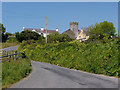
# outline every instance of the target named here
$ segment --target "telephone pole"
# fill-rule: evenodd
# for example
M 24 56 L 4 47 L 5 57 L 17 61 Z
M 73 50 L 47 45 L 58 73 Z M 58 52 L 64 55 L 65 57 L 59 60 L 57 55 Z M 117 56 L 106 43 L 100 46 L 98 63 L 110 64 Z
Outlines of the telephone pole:
M 47 42 L 47 15 L 46 17 L 46 44 Z

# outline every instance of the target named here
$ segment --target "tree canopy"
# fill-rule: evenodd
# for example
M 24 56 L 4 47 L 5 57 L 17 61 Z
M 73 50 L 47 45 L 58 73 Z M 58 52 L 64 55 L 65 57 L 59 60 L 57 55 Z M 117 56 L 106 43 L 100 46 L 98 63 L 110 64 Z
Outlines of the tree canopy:
M 2 33 L 5 33 L 6 29 L 3 25 L 4 24 L 0 23 L 0 29 Z
M 21 33 L 17 32 L 16 35 L 16 37 L 19 42 L 22 42 L 24 40 L 33 40 L 31 39 L 36 40 L 37 40 L 41 37 L 42 39 L 42 36 L 35 32 L 31 31 L 22 31 Z
M 2 23 L 0 23 L 0 42 L 6 42 L 7 38 L 8 40 L 8 36 L 9 35 L 5 34 L 6 29 Z
M 58 42 L 62 42 L 71 41 L 72 39 L 66 34 L 60 34 L 57 32 L 55 32 L 47 36 L 48 43 Z
M 103 37 L 107 36 L 112 37 L 110 36 L 115 36 L 115 28 L 112 22 L 109 22 L 105 21 L 98 24 L 97 22 L 95 25 L 96 26 L 91 26 L 91 28 L 89 32 L 90 36 L 90 38 L 99 39 L 103 39 Z

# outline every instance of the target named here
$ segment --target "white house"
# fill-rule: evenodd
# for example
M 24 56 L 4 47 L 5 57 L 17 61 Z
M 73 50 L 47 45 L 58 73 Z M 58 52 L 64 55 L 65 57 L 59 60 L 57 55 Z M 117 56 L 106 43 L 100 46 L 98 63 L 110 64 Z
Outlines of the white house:
M 22 31 L 28 31 L 26 30 L 31 31 L 32 31 L 44 36 L 45 38 L 46 36 L 46 30 L 43 28 L 39 29 L 27 28 L 23 27 Z M 48 35 L 54 32 L 58 32 L 58 28 L 55 29 L 57 30 L 47 30 L 47 35 Z

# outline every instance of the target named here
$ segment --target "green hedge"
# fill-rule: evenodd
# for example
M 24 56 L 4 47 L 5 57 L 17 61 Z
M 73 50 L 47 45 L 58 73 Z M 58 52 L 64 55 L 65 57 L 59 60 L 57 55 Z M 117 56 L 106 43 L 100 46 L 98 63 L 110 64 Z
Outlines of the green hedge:
M 24 43 L 21 44 L 19 48 L 21 48 L 26 54 L 26 56 L 33 60 L 43 62 L 45 62 L 57 65 L 64 67 L 80 70 L 81 70 L 93 73 L 99 74 L 103 74 L 111 76 L 118 76 L 118 72 L 120 69 L 118 65 L 119 65 L 118 60 L 118 39 L 112 39 L 108 41 L 106 42 L 108 43 L 102 43 L 98 41 L 94 42 L 83 42 L 81 43 L 77 41 L 67 42 L 52 44 L 41 45 L 37 44 L 27 45 L 25 47 Z

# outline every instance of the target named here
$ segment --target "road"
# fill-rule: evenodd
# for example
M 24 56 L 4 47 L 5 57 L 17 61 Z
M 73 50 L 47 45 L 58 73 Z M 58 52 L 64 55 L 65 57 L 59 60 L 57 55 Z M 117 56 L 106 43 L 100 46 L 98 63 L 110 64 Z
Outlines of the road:
M 53 65 L 46 63 L 31 61 L 31 62 L 33 69 L 32 73 L 27 77 L 23 79 L 17 83 L 11 86 L 10 88 L 117 88 L 118 86 L 118 80 L 117 78 L 100 75 L 92 74 L 86 72 L 75 70 L 70 69 L 61 67 L 59 66 Z
M 4 50 L 7 51 L 11 51 L 19 49 L 18 48 L 18 46 L 10 46 L 12 47 L 8 47 L 6 48 L 0 49 L 0 51 Z

